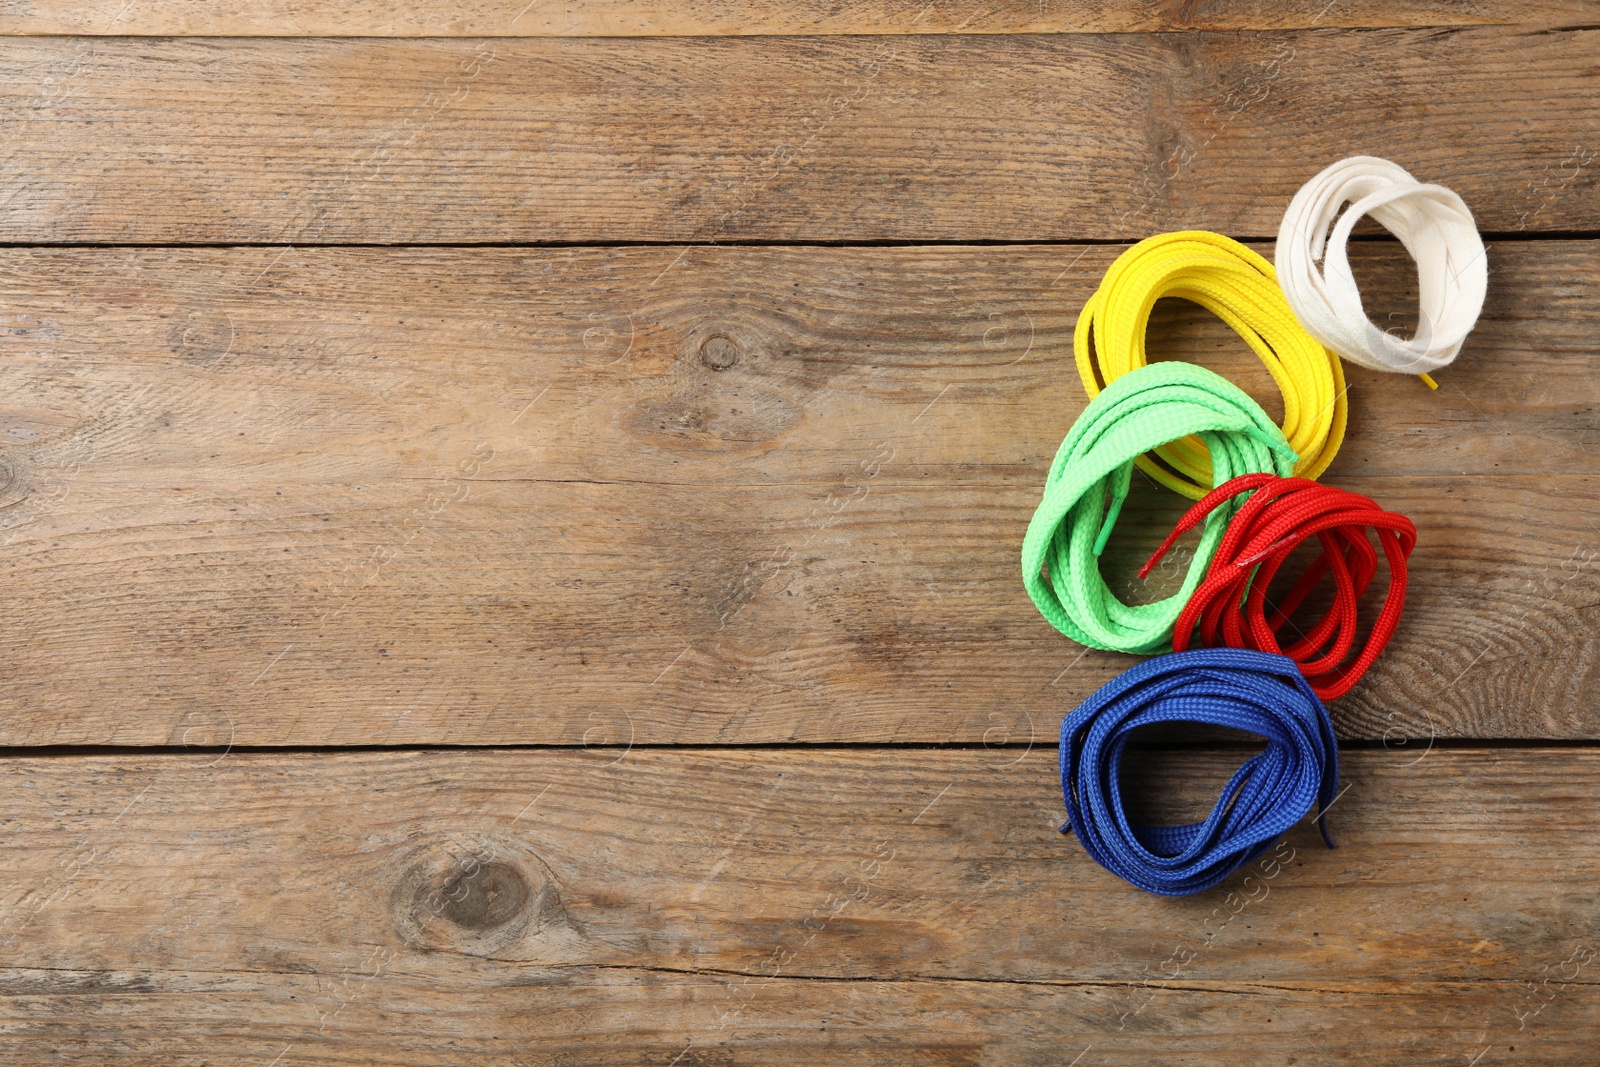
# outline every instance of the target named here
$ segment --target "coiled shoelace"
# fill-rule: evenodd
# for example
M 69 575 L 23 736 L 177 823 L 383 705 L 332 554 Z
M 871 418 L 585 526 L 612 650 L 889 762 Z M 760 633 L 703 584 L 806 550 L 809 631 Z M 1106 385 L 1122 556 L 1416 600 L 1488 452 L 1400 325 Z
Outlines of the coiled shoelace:
M 1444 186 L 1420 183 L 1399 165 L 1377 157 L 1355 156 L 1329 166 L 1297 191 L 1280 225 L 1275 252 L 1278 279 L 1293 311 L 1310 334 L 1346 359 L 1372 370 L 1419 374 L 1432 389 L 1437 387 L 1428 373 L 1451 363 L 1481 312 L 1487 285 L 1487 256 L 1470 210 L 1458 195 Z M 1418 265 L 1419 321 L 1415 336 L 1407 341 L 1381 330 L 1369 320 L 1348 261 L 1347 242 L 1354 224 L 1368 214 L 1396 236 Z M 1346 202 L 1351 205 L 1329 233 L 1329 226 Z
M 1324 813 L 1335 797 L 1338 778 L 1337 744 L 1327 712 L 1292 662 L 1281 656 L 1236 649 L 1203 649 L 1163 655 L 1141 663 L 1105 685 L 1063 720 L 1060 746 L 1061 781 L 1069 829 L 1098 864 L 1141 889 L 1168 896 L 1188 895 L 1211 887 L 1260 854 L 1317 804 L 1323 839 L 1332 848 Z M 1132 824 L 1123 810 L 1120 765 L 1130 734 L 1141 726 L 1173 721 L 1198 722 L 1252 732 L 1266 739 L 1266 749 L 1245 762 L 1231 778 L 1205 822 L 1167 826 Z
M 1169 643 L 1172 625 L 1193 591 L 1224 533 L 1225 515 L 1208 517 L 1193 563 L 1178 594 L 1146 605 L 1126 605 L 1106 585 L 1097 565 L 1130 487 L 1134 458 L 1186 434 L 1196 434 L 1210 452 L 1212 469 L 1224 480 L 1250 472 L 1290 473 L 1297 457 L 1269 416 L 1246 394 L 1212 371 L 1187 363 L 1163 362 L 1140 367 L 1110 383 L 1081 413 L 1060 446 L 1048 474 L 1043 496 L 1030 522 L 1021 551 L 1023 578 L 1031 599 L 1049 622 L 1074 641 L 1097 648 L 1134 653 L 1157 652 Z
M 1193 642 L 1281 654 L 1296 662 L 1317 695 L 1326 701 L 1345 694 L 1375 661 L 1396 629 L 1404 606 L 1408 560 L 1416 541 L 1415 525 L 1405 516 L 1385 511 L 1366 496 L 1300 479 L 1248 474 L 1223 484 L 1192 507 L 1139 573 L 1142 578 L 1176 540 L 1215 508 L 1241 493 L 1254 491 L 1232 519 L 1210 563 L 1209 571 L 1176 620 L 1172 648 L 1181 652 Z M 1345 664 L 1357 636 L 1357 604 L 1377 572 L 1377 556 L 1365 530 L 1375 530 L 1387 560 L 1390 577 L 1384 604 L 1361 652 Z M 1284 647 L 1279 640 L 1290 616 L 1328 572 L 1334 576 L 1334 602 L 1324 618 Z M 1269 614 L 1265 596 L 1274 576 L 1297 545 L 1315 535 L 1323 550 Z
M 1295 474 L 1315 478 L 1328 467 L 1343 440 L 1347 417 L 1343 372 L 1339 361 L 1300 326 L 1278 286 L 1273 266 L 1251 249 L 1225 236 L 1204 231 L 1183 231 L 1147 238 L 1118 256 L 1081 312 L 1075 329 L 1075 355 L 1081 378 L 1091 399 L 1106 385 L 1146 363 L 1146 335 L 1149 317 L 1158 298 L 1175 296 L 1197 303 L 1219 317 L 1245 340 L 1267 368 L 1283 395 L 1285 416 L 1282 431 L 1299 458 Z M 1167 443 L 1154 450 L 1170 470 L 1143 456 L 1137 462 L 1152 478 L 1195 500 L 1225 476 L 1213 477 L 1206 448 L 1192 437 Z

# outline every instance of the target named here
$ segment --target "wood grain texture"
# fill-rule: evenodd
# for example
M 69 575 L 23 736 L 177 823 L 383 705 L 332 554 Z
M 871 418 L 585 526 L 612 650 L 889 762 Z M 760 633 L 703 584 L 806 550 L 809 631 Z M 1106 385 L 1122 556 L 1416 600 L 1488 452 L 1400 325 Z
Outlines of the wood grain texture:
M 1537 740 L 1595 738 L 1600 689 L 1599 242 L 1492 240 L 1490 303 L 1466 353 L 1432 395 L 1410 380 L 1353 372 L 1351 436 L 1329 479 L 1412 515 L 1422 533 L 1402 632 L 1364 684 L 1333 708 L 1346 748 L 1332 853 L 1305 827 L 1218 891 L 1175 902 L 1131 890 L 1060 835 L 1053 737 L 1062 712 L 1132 661 L 1073 647 L 1039 619 L 1020 591 L 1015 550 L 1054 446 L 1083 404 L 1069 355 L 1072 317 L 1121 245 L 1069 244 L 1195 226 L 1269 237 L 1291 192 L 1328 159 L 1378 153 L 1458 189 L 1496 236 L 1600 232 L 1599 4 L 1588 2 L 1148 0 L 591 3 L 26 0 L 0 9 L 0 478 L 0 746 L 169 746 L 165 753 L 48 748 L 8 756 L 0 867 L 0 1062 L 21 1064 L 306 1065 L 1172 1064 L 1581 1064 L 1600 1046 L 1600 747 Z M 1124 774 L 1142 817 L 1194 819 L 1250 749 L 1168 730 Z M 1130 577 L 1183 502 L 1141 484 L 1102 566 L 1130 600 L 1169 592 L 1179 568 Z M 1223 370 L 1277 411 L 1269 381 L 1203 313 L 1159 307 L 1155 349 Z M 1356 258 L 1377 321 L 1405 328 L 1416 288 L 1393 243 L 1362 242 Z M 1455 745 L 1457 737 L 1537 739 L 1496 748 Z
M 1070 320 L 1116 248 L 469 250 L 11 250 L 0 261 L 0 381 L 8 402 L 0 412 L 0 573 L 15 622 L 0 639 L 4 744 L 172 744 L 195 729 L 222 731 L 236 744 L 972 741 L 1049 722 L 1130 661 L 1073 646 L 1041 621 L 1021 590 L 1015 553 L 1053 451 L 1084 402 L 1070 360 Z M 1344 736 L 1594 737 L 1600 500 L 1594 480 L 1598 244 L 1496 244 L 1491 306 L 1439 394 L 1399 377 L 1352 372 L 1353 435 L 1329 477 L 1414 517 L 1422 531 L 1405 625 L 1369 681 L 1334 709 Z M 1164 594 L 1181 572 L 1131 579 L 1183 502 L 1141 485 L 1105 567 L 1128 599 Z M 1157 348 L 1223 369 L 1272 404 L 1270 384 L 1217 323 L 1175 311 L 1156 330 Z M 1363 245 L 1360 269 L 1374 290 L 1403 294 L 1408 268 L 1393 246 Z
M 573 4 L 495 0 L 366 2 L 319 6 L 288 0 L 247 3 L 179 0 L 131 4 L 118 0 L 35 0 L 0 10 L 0 34 L 455 37 L 460 36 L 681 36 L 978 33 L 1061 33 L 1504 25 L 1527 27 L 1595 24 L 1600 8 L 1591 0 L 1531 0 L 1494 6 L 1457 0 L 1413 0 L 1399 5 L 1370 0 L 1303 0 L 1275 4 L 1249 0 L 1201 4 L 1152 0 L 1023 0 L 902 2 L 882 0 L 848 6 L 817 0 L 754 3 L 717 0 L 671 3 L 660 0 L 602 0 Z
M 1462 193 L 1487 231 L 1569 231 L 1599 228 L 1594 58 L 1600 31 L 1536 32 L 1481 28 L 1176 34 L 430 41 L 17 38 L 8 44 L 0 81 L 0 150 L 8 162 L 0 211 L 0 240 L 29 243 L 392 243 L 934 239 L 1032 240 L 1129 239 L 1184 226 L 1270 237 L 1291 194 L 1324 163 L 1358 152 L 1384 156 Z
M 174 495 L 74 490 L 76 534 L 11 545 L 3 571 L 15 624 L 6 633 L 5 743 L 165 744 L 206 723 L 240 744 L 578 743 L 588 737 L 656 743 L 977 740 L 996 729 L 1050 721 L 1133 661 L 1073 646 L 1039 619 L 1020 588 L 1014 555 L 1037 491 L 884 484 L 834 516 L 814 491 L 613 486 L 462 478 L 452 485 L 386 481 L 344 485 L 332 510 L 326 491 L 268 482 L 272 502 L 194 486 L 201 519 L 164 512 Z M 1596 727 L 1594 479 L 1556 479 L 1504 478 L 1465 490 L 1441 479 L 1340 480 L 1413 518 L 1426 533 L 1412 561 L 1406 621 L 1379 665 L 1334 711 L 1344 736 L 1591 737 Z M 1153 538 L 1174 516 L 1147 519 L 1144 501 L 1126 513 Z
M 1468 1063 L 1577 1064 L 1600 1036 L 1594 880 L 1600 873 L 1599 753 L 1585 749 L 1346 751 L 1332 853 L 1303 825 L 1268 859 L 1211 893 L 1176 901 L 1142 894 L 1098 868 L 1054 828 L 1060 814 L 1051 748 L 940 750 L 250 754 L 9 760 L 0 982 L 0 1047 L 12 1062 L 409 1064 L 825 1063 L 1064 1064 L 1092 1045 L 1080 1064 Z M 1130 779 L 1153 818 L 1174 819 L 1206 808 L 1243 750 L 1145 753 Z

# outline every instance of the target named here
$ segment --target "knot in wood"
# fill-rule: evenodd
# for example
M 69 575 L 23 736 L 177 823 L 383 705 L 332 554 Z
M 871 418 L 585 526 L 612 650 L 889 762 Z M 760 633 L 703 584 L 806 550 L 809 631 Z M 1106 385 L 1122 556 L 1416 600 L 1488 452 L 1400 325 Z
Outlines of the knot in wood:
M 699 356 L 700 362 L 709 369 L 720 372 L 733 367 L 739 360 L 741 352 L 738 345 L 728 337 L 720 335 L 713 335 L 705 340 L 700 349 Z
M 547 866 L 521 840 L 469 830 L 431 835 L 411 845 L 396 856 L 391 871 L 391 898 L 397 932 L 407 945 L 428 951 L 450 951 L 483 956 L 500 952 L 553 923 L 564 921 L 556 884 Z
M 518 916 L 527 905 L 531 894 L 527 880 L 517 868 L 508 863 L 492 860 L 480 863 L 474 860 L 446 878 L 440 893 L 441 901 L 440 916 L 466 930 L 487 931 L 504 925 Z

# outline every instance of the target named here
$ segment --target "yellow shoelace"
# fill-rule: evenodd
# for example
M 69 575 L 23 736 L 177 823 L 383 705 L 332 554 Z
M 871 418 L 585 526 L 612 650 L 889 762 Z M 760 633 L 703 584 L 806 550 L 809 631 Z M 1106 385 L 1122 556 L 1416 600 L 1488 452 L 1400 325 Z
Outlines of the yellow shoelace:
M 1251 346 L 1276 382 L 1284 399 L 1283 433 L 1299 458 L 1294 475 L 1315 479 L 1328 467 L 1342 443 L 1347 421 L 1346 387 L 1339 358 L 1308 334 L 1295 318 L 1276 280 L 1273 265 L 1251 249 L 1223 235 L 1204 231 L 1182 231 L 1150 237 L 1129 248 L 1113 263 L 1078 318 L 1075 333 L 1075 356 L 1082 380 L 1091 399 L 1113 380 L 1147 363 L 1145 340 L 1149 317 L 1158 298 L 1175 297 L 1193 301 L 1219 317 Z M 1153 478 L 1189 498 L 1198 499 L 1214 487 L 1209 453 L 1198 438 L 1191 435 L 1155 448 L 1160 464 L 1146 454 L 1135 462 Z

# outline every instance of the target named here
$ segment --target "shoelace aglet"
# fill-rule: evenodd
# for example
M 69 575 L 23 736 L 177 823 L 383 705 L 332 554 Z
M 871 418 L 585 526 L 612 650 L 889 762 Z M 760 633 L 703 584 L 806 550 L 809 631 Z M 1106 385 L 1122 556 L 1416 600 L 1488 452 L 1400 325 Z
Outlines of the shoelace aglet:
M 1230 492 L 1224 492 L 1225 487 L 1241 479 L 1237 478 L 1213 490 L 1195 504 L 1179 521 L 1172 531 L 1141 568 L 1138 573 L 1138 578 L 1143 581 L 1150 571 L 1170 549 L 1180 537 L 1196 527 L 1213 512 L 1215 508 L 1225 501 L 1244 492 L 1253 491 L 1254 487 L 1243 488 Z M 1241 477 L 1255 480 L 1256 476 L 1246 475 Z
M 1121 508 L 1131 489 L 1131 476 L 1134 465 L 1130 461 L 1117 473 L 1112 476 L 1111 500 L 1094 543 L 1093 553 L 1097 558 L 1102 555 L 1120 513 Z
M 1242 569 L 1252 566 L 1281 547 L 1290 542 L 1286 539 L 1276 542 L 1261 551 L 1243 559 L 1237 560 L 1235 565 Z
M 1327 824 L 1327 807 L 1319 805 L 1319 809 L 1315 821 L 1327 848 L 1332 849 L 1338 848 L 1332 837 L 1331 832 Z
M 1431 376 L 1426 373 L 1418 374 L 1421 381 L 1428 386 L 1431 390 L 1437 390 L 1439 387 L 1437 383 Z
M 1176 541 L 1181 536 L 1193 527 L 1194 523 L 1180 522 L 1139 570 L 1137 576 L 1141 581 L 1145 580 L 1149 573 Z

